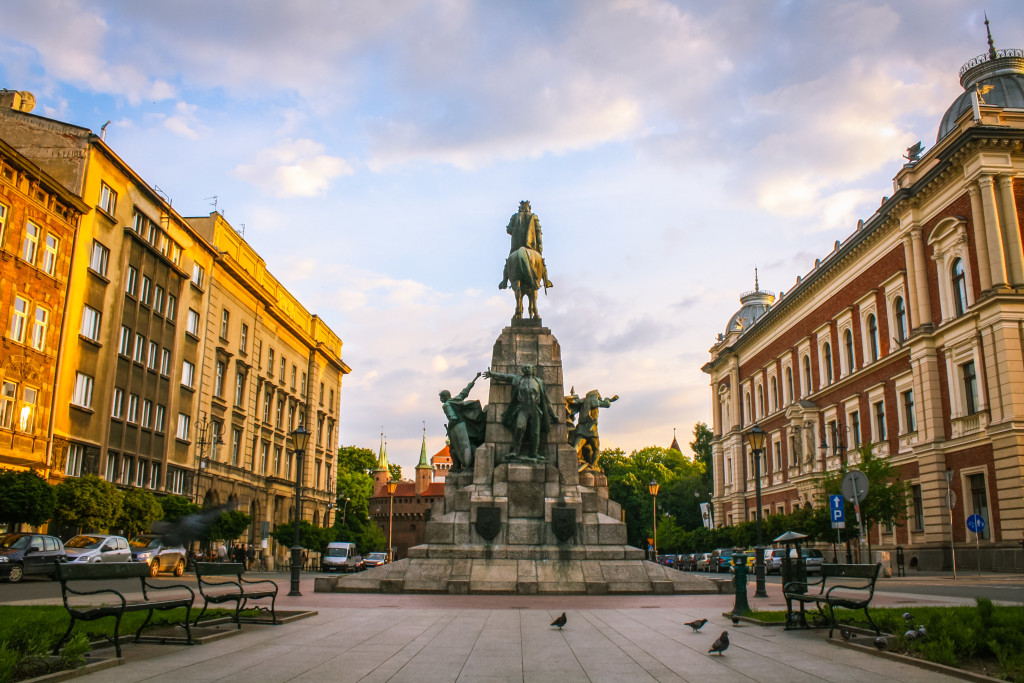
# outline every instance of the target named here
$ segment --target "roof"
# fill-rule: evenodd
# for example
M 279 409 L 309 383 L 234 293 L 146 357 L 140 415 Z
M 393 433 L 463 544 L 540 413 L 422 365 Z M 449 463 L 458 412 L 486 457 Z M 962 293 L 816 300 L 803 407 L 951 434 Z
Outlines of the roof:
M 445 487 L 444 482 L 433 482 L 425 489 L 423 493 L 417 494 L 415 482 L 407 481 L 400 481 L 395 489 L 394 498 L 414 498 L 418 496 L 428 497 L 429 496 L 440 497 L 444 495 Z M 371 496 L 371 498 L 384 499 L 389 498 L 386 489 L 382 489 L 383 494 Z

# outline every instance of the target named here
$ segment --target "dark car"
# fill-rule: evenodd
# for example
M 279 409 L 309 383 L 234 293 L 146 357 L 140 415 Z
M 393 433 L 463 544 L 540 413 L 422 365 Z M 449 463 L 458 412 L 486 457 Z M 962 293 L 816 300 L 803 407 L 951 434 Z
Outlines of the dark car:
M 712 551 L 710 562 L 709 571 L 721 573 L 730 571 L 732 564 L 732 556 L 735 550 L 731 548 L 723 548 Z
M 151 575 L 156 576 L 161 571 L 173 572 L 175 576 L 183 576 L 186 565 L 186 554 L 184 548 L 180 545 L 166 545 L 157 534 L 144 534 L 133 537 L 129 543 L 132 560 L 147 563 L 150 567 Z
M 0 535 L 0 577 L 4 577 L 11 583 L 20 582 L 25 575 L 38 575 L 53 576 L 55 572 L 55 563 L 66 561 L 66 553 L 62 541 L 54 536 L 26 533 L 9 533 Z

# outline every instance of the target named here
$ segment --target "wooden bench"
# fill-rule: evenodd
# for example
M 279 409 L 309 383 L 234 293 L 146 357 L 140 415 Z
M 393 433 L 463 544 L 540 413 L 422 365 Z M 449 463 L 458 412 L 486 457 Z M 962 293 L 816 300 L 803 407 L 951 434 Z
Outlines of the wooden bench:
M 203 608 L 196 620 L 196 624 L 209 605 L 234 602 L 236 606 L 233 621 L 241 628 L 240 614 L 248 601 L 271 598 L 270 610 L 273 624 L 279 624 L 276 615 L 275 606 L 278 589 L 277 584 L 269 580 L 248 580 L 243 577 L 245 566 L 241 563 L 223 563 L 195 562 L 195 569 L 199 590 L 204 602 Z
M 139 642 L 143 630 L 150 622 L 154 611 L 165 611 L 181 607 L 187 609 L 183 625 L 186 631 L 188 644 L 192 644 L 192 637 L 189 625 L 190 613 L 195 597 L 194 592 L 184 584 L 161 585 L 150 582 L 150 568 L 148 564 L 137 562 L 99 563 L 63 563 L 57 562 L 55 576 L 60 583 L 63 603 L 71 617 L 69 627 L 52 652 L 56 655 L 60 648 L 68 639 L 77 620 L 91 621 L 110 616 L 116 618 L 112 640 L 118 657 L 121 656 L 119 629 L 122 617 L 126 612 L 149 611 L 146 619 L 136 632 L 134 642 Z M 69 585 L 84 581 L 129 579 L 139 577 L 142 596 L 141 600 L 136 597 L 130 599 L 114 588 L 103 588 L 95 590 L 83 590 Z M 79 605 L 76 596 L 113 596 L 114 600 L 105 604 L 91 604 Z M 183 589 L 188 594 L 161 599 L 151 597 L 150 590 Z
M 800 602 L 799 621 L 806 627 L 804 609 L 806 604 L 813 603 L 828 621 L 830 625 L 829 638 L 837 625 L 834 611 L 836 607 L 851 609 L 863 609 L 869 622 L 876 631 L 876 635 L 880 635 L 880 630 L 871 618 L 868 609 L 881 568 L 881 563 L 873 565 L 865 564 L 823 564 L 819 578 L 813 581 L 796 581 L 786 583 L 782 590 L 787 603 L 788 616 L 793 614 L 792 601 Z M 790 622 L 787 617 L 787 629 Z

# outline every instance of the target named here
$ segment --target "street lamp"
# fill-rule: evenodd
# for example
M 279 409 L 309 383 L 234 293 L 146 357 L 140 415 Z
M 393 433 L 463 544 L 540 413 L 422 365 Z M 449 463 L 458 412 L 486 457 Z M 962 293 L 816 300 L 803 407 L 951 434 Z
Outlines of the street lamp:
M 766 434 L 756 423 L 747 434 L 748 445 L 753 453 L 755 466 L 756 512 L 756 523 L 757 543 L 755 547 L 755 568 L 756 588 L 754 598 L 767 598 L 765 583 L 764 549 L 762 538 L 762 505 L 760 457 L 765 448 Z
M 343 510 L 343 518 L 342 523 L 344 527 L 346 525 L 347 517 L 347 508 L 350 502 L 350 498 L 346 497 L 345 499 L 345 504 Z
M 290 435 L 292 449 L 296 456 L 295 491 L 294 540 L 291 550 L 291 584 L 289 596 L 301 596 L 300 588 L 301 568 L 301 553 L 299 528 L 301 515 L 301 482 L 303 470 L 303 462 L 304 454 L 310 434 L 301 423 Z
M 653 535 L 653 561 L 657 562 L 657 525 L 656 518 L 657 514 L 656 509 L 656 502 L 658 493 L 660 486 L 657 481 L 652 479 L 649 485 L 649 491 L 652 496 Z
M 393 506 L 394 494 L 399 481 L 393 478 L 387 481 L 386 485 L 389 498 L 388 551 L 387 558 L 389 563 L 394 561 L 393 554 L 392 536 L 393 524 Z
M 949 511 L 950 519 L 950 536 L 952 561 L 953 579 L 957 580 L 954 532 L 953 519 L 953 513 L 956 503 L 956 494 L 952 491 L 951 486 L 955 472 L 951 469 L 944 470 L 944 477 L 947 485 L 946 500 L 946 505 Z
M 203 470 L 208 468 L 208 463 L 211 458 L 206 455 L 206 447 L 210 447 L 211 456 L 215 447 L 224 443 L 217 432 L 213 430 L 215 423 L 208 420 L 204 412 L 201 419 L 196 425 L 196 434 L 197 456 L 196 471 L 193 484 L 193 502 L 199 505 L 199 480 Z

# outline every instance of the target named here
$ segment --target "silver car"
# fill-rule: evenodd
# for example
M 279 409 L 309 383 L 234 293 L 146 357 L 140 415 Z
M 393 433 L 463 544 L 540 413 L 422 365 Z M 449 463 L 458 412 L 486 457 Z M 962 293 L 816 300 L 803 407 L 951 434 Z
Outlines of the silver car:
M 131 562 L 132 558 L 127 539 L 120 536 L 97 534 L 83 534 L 74 537 L 64 544 L 68 562 L 95 563 Z
M 150 566 L 151 576 L 157 576 L 160 571 L 173 572 L 175 576 L 183 576 L 186 565 L 186 553 L 184 547 L 180 545 L 168 545 L 158 535 L 150 534 L 144 534 L 134 537 L 129 543 L 133 561 L 144 562 Z

